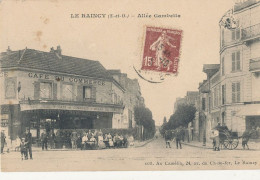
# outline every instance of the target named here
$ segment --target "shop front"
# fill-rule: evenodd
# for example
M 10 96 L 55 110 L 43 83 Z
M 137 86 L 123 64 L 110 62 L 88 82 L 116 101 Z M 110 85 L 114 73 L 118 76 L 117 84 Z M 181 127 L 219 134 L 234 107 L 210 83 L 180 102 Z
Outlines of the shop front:
M 25 133 L 26 129 L 30 129 L 31 134 L 34 138 L 39 139 L 42 132 L 44 130 L 48 133 L 52 133 L 56 134 L 57 130 L 62 129 L 97 129 L 112 128 L 112 121 L 114 113 L 119 114 L 123 113 L 123 105 L 107 104 L 103 104 L 93 103 L 89 104 L 85 103 L 57 101 L 44 101 L 44 102 L 33 100 L 35 101 L 20 101 L 20 105 L 6 106 L 8 105 L 2 106 L 1 117 L 2 115 L 2 127 L 5 127 L 6 135 L 10 136 L 13 140 Z

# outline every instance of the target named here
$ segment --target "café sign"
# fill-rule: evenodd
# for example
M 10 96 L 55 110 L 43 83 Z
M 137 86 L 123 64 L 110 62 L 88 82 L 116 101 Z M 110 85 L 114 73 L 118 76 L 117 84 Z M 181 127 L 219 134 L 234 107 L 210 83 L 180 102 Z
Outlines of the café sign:
M 55 80 L 59 82 L 59 81 L 66 82 L 77 83 L 93 85 L 98 85 L 103 86 L 105 85 L 105 81 L 101 80 L 97 80 L 85 78 L 75 77 L 61 76 L 57 75 L 53 75 L 41 73 L 37 73 L 29 72 L 28 75 L 29 78 L 43 79 L 48 80 Z

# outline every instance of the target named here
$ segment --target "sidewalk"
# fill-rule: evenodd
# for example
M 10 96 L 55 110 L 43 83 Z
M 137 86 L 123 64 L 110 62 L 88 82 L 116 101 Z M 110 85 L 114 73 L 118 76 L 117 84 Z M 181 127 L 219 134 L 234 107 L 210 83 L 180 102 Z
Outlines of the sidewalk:
M 205 146 L 204 144 L 203 146 L 203 142 L 194 141 L 190 141 L 189 144 L 186 140 L 185 142 L 182 142 L 182 144 L 187 145 L 193 147 L 201 148 L 206 149 L 213 149 L 213 147 L 212 142 L 206 142 Z M 251 150 L 260 151 L 260 142 L 258 141 L 252 140 L 248 142 L 249 150 Z M 237 150 L 243 150 L 242 143 L 240 139 L 239 142 L 239 143 L 236 149 Z
M 144 141 L 134 141 L 134 146 L 130 146 L 127 148 L 137 148 L 142 147 L 154 140 L 154 139 L 155 138 Z M 63 148 L 55 149 L 51 149 L 49 147 L 47 151 L 82 151 L 79 149 Z M 41 147 L 37 147 L 33 146 L 32 149 L 35 153 L 36 152 L 42 151 L 42 148 Z M 9 149 L 10 152 L 15 152 L 14 149 Z M 97 149 L 100 150 L 105 150 L 110 148 L 106 148 L 104 149 Z M 7 152 L 7 150 L 5 146 L 4 152 Z

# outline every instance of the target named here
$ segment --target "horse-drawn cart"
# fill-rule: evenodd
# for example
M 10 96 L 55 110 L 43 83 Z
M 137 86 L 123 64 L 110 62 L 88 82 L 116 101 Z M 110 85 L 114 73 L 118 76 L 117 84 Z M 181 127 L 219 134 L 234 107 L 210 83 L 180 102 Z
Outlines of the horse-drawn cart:
M 230 150 L 235 149 L 236 149 L 239 143 L 239 139 L 238 134 L 237 132 L 233 132 L 229 130 L 228 129 L 226 126 L 220 126 L 216 128 L 219 132 L 219 139 L 220 145 L 223 149 L 223 147 Z

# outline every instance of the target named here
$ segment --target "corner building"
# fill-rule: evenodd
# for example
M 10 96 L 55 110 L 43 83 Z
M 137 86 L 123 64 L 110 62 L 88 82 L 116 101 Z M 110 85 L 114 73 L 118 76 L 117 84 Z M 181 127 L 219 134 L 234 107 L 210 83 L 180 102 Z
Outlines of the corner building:
M 238 28 L 231 30 L 226 29 L 222 27 L 220 29 L 221 34 L 220 51 L 220 80 L 222 96 L 221 101 L 221 117 L 220 119 L 222 124 L 226 124 L 228 128 L 241 134 L 247 129 L 249 130 L 255 127 L 260 127 L 260 2 L 257 0 L 250 0 L 246 1 L 242 1 L 235 4 L 234 9 L 234 17 L 238 23 Z
M 125 107 L 123 101 L 125 90 L 98 61 L 89 60 L 62 55 L 60 47 L 57 47 L 57 51 L 52 48 L 50 52 L 44 52 L 32 49 L 27 49 L 16 51 L 12 51 L 9 49 L 1 54 L 0 64 L 1 70 L 0 82 L 1 86 L 1 126 L 7 136 L 13 139 L 22 134 L 29 127 L 34 137 L 39 137 L 42 130 L 51 128 L 56 129 L 90 129 L 117 128 L 117 123 L 123 119 Z M 128 125 L 123 127 L 128 129 Z

